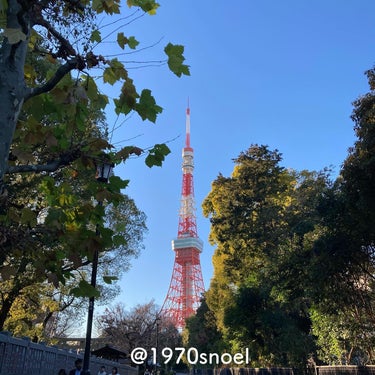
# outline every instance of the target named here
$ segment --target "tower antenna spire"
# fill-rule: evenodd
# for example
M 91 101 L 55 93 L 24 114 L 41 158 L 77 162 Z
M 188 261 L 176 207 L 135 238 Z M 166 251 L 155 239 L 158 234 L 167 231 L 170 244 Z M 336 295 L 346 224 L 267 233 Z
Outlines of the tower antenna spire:
M 203 249 L 203 241 L 198 237 L 195 212 L 194 189 L 193 181 L 194 157 L 193 149 L 190 145 L 190 108 L 188 99 L 188 104 L 186 112 L 186 141 L 185 146 L 182 151 L 182 170 L 183 174 L 181 203 L 179 215 L 179 221 L 177 238 L 172 241 L 172 248 L 175 253 L 175 260 L 172 275 L 168 292 L 161 310 L 161 314 L 167 318 L 180 330 L 184 329 L 185 323 L 185 319 L 194 314 L 200 304 L 201 297 L 204 292 L 204 286 L 200 262 L 200 254 Z
M 190 148 L 190 113 L 189 96 L 188 99 L 186 113 L 186 140 L 185 144 L 187 148 Z

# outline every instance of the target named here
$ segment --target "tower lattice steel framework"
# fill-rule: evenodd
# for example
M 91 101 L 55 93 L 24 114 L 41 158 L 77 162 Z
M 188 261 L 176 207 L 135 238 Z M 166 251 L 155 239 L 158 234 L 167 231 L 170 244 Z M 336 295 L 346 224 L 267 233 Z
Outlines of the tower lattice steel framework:
M 185 325 L 185 319 L 194 314 L 200 304 L 200 300 L 204 291 L 204 284 L 201 270 L 200 259 L 200 254 L 203 249 L 203 243 L 197 233 L 197 228 L 195 210 L 193 175 L 194 164 L 193 159 L 194 154 L 193 149 L 190 145 L 190 109 L 188 105 L 186 112 L 186 139 L 185 146 L 182 151 L 182 157 L 183 161 L 182 166 L 183 175 L 182 184 L 182 195 L 179 216 L 178 234 L 176 239 L 172 240 L 172 248 L 175 253 L 175 260 L 169 289 L 162 308 L 161 312 L 165 317 L 169 318 L 178 329 L 182 329 Z

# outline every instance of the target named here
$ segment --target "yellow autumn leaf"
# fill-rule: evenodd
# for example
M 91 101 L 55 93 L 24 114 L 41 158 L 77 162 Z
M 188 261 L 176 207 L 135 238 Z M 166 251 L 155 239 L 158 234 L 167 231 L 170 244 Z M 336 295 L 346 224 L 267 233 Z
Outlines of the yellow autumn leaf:
M 33 80 L 36 76 L 34 67 L 29 64 L 25 64 L 24 69 L 24 73 L 25 79 L 29 80 Z

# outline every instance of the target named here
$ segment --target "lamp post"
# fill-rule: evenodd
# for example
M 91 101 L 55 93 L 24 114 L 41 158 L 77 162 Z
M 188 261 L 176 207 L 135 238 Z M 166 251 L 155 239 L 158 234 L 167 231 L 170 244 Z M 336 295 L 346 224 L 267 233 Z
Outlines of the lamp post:
M 91 296 L 89 299 L 86 335 L 82 375 L 89 375 L 90 373 L 89 367 L 90 363 L 91 343 L 91 339 L 93 322 L 93 318 L 95 297 Z M 96 176 L 96 181 L 104 183 L 108 183 L 109 178 L 113 173 L 113 164 L 103 162 L 97 167 Z M 95 248 L 92 264 L 91 281 L 91 287 L 96 288 L 97 271 L 98 265 L 99 252 L 97 248 Z M 98 227 L 96 229 L 96 235 L 99 236 L 100 234 Z M 101 205 L 104 203 L 100 200 L 97 204 Z
M 159 338 L 159 325 L 161 318 L 157 315 L 155 320 L 156 326 L 156 340 L 155 347 L 156 345 L 155 356 L 155 375 L 157 375 L 158 357 Z

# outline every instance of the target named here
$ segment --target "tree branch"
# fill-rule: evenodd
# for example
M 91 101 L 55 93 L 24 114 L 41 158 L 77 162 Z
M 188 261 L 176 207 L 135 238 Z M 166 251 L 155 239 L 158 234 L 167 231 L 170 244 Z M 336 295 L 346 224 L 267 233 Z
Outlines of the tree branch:
M 43 27 L 52 35 L 59 41 L 60 45 L 58 52 L 55 57 L 60 57 L 65 58 L 69 56 L 76 56 L 77 54 L 76 50 L 73 47 L 69 41 L 65 38 L 46 20 L 41 16 L 35 18 L 35 24 Z
M 57 170 L 61 165 L 60 160 L 56 160 L 47 164 L 41 165 L 25 165 L 9 166 L 6 172 L 7 174 L 33 172 L 38 173 L 46 171 L 47 172 L 53 172 Z
M 59 159 L 53 160 L 46 164 L 38 165 L 23 165 L 9 166 L 6 172 L 7 174 L 32 172 L 36 173 L 47 172 L 53 172 L 61 167 L 66 166 L 70 164 L 81 156 L 80 150 L 73 151 L 62 155 Z
M 80 70 L 84 68 L 84 62 L 82 57 L 77 56 L 72 59 L 68 61 L 63 65 L 58 68 L 54 76 L 47 82 L 43 85 L 38 87 L 28 89 L 24 100 L 26 101 L 31 98 L 38 95 L 49 91 L 53 89 L 60 81 L 64 76 L 74 69 L 80 69 Z

